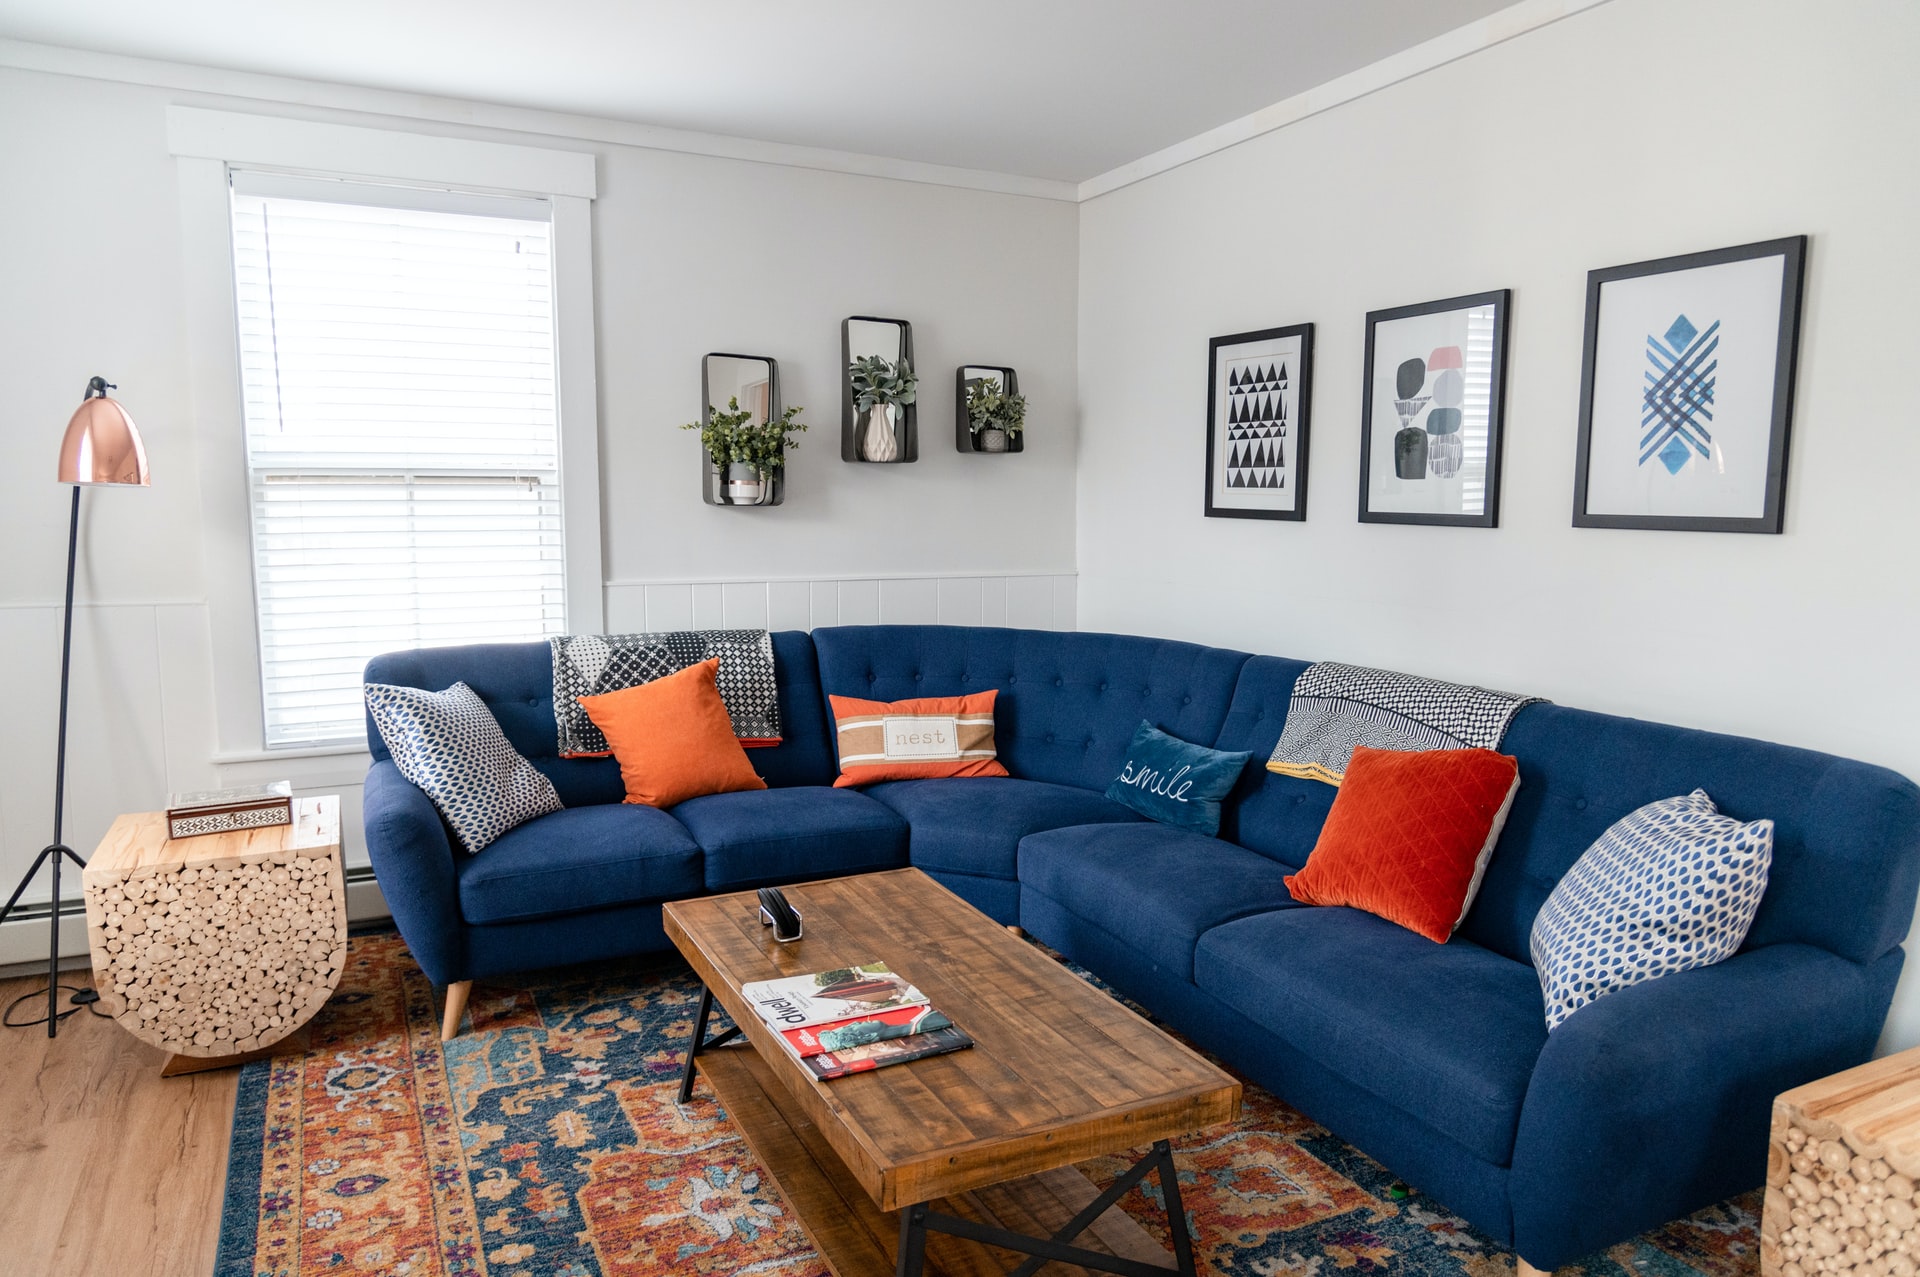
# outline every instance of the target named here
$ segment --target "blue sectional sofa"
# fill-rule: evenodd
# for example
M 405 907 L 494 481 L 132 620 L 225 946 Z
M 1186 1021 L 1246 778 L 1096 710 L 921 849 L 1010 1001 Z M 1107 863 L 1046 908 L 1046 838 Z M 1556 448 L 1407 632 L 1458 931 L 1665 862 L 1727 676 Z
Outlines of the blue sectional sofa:
M 932 626 L 879 626 L 774 635 L 784 744 L 749 753 L 769 790 L 698 798 L 665 811 L 626 805 L 614 761 L 556 759 L 548 647 L 538 642 L 383 655 L 368 665 L 368 680 L 439 689 L 464 680 L 491 706 L 511 741 L 554 781 L 568 808 L 516 829 L 475 857 L 456 850 L 428 798 L 400 776 L 374 733 L 364 806 L 369 854 L 396 922 L 427 975 L 438 983 L 664 948 L 660 904 L 685 896 L 914 864 L 998 921 L 1018 925 L 1087 968 L 1540 1268 L 1549 1269 L 1762 1182 L 1771 1096 L 1869 1057 L 1889 1007 L 1920 882 L 1920 788 L 1888 770 L 1824 754 L 1541 703 L 1519 711 L 1501 749 L 1518 757 L 1523 784 L 1470 916 L 1445 946 L 1354 909 L 1298 907 L 1282 880 L 1307 859 L 1336 790 L 1249 767 L 1214 838 L 1151 823 L 1102 796 L 1142 718 L 1186 739 L 1266 757 L 1276 743 L 1302 662 L 1142 637 Z M 1634 986 L 1583 1009 L 1549 1037 L 1527 935 L 1555 881 L 1607 826 L 1639 805 L 1698 787 L 1734 816 L 1777 821 L 1772 880 L 1745 946 L 1727 962 Z M 826 692 L 882 700 L 956 695 L 998 688 L 997 741 L 1011 779 L 913 780 L 838 791 Z

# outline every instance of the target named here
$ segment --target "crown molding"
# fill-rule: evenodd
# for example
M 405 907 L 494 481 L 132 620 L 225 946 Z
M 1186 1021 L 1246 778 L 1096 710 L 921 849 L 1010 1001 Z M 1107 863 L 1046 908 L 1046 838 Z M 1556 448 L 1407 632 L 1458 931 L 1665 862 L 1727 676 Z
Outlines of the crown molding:
M 1523 0 L 1519 3 L 1294 96 L 1079 183 L 1078 200 L 1083 203 L 1253 139 L 1521 36 L 1608 1 L 1604 0 Z
M 1078 183 L 691 131 L 597 117 L 223 69 L 0 39 L 0 66 L 267 103 L 355 112 L 407 121 L 423 121 L 935 185 L 1071 203 L 1083 203 L 1298 122 L 1606 3 L 1602 0 L 1521 0 L 1512 6 L 1294 96 Z
M 620 120 L 216 68 L 0 39 L 0 66 L 250 101 L 354 112 L 402 120 L 481 128 L 576 141 L 586 141 L 1073 203 L 1080 197 L 1075 183 L 655 126 Z

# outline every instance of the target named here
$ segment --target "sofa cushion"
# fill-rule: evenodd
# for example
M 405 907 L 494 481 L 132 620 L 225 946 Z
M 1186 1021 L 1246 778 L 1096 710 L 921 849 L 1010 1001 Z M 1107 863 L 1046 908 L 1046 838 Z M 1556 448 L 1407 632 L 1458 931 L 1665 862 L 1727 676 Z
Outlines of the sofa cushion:
M 688 800 L 671 809 L 671 815 L 684 824 L 704 852 L 704 886 L 707 891 L 735 891 L 753 887 L 902 867 L 907 863 L 907 825 L 897 813 L 857 791 L 817 787 L 796 787 L 711 795 Z
M 997 692 L 993 689 L 958 697 L 930 697 L 884 702 L 835 695 L 829 696 L 841 773 L 834 781 L 835 787 L 855 787 L 890 780 L 966 777 L 1005 777 L 1008 773 L 996 758 L 994 708 Z
M 1014 778 L 973 778 L 965 779 L 932 779 L 880 783 L 862 791 L 904 816 L 912 829 L 909 851 L 912 864 L 922 869 L 1012 880 L 1017 879 L 1017 849 L 1021 839 L 1032 833 L 1072 825 L 1139 821 L 1138 815 L 1100 794 L 1075 787 Z
M 1539 984 L 1532 968 L 1456 937 L 1443 946 L 1370 914 L 1342 907 L 1289 909 L 1250 916 L 1215 928 L 1201 937 L 1194 958 L 1194 983 L 1323 1065 L 1496 1165 L 1509 1164 L 1522 1102 L 1547 1033 Z
M 500 923 L 694 895 L 702 892 L 701 851 L 688 831 L 671 816 L 654 808 L 616 803 L 566 809 L 534 820 L 502 835 L 481 856 L 462 858 L 457 868 L 460 912 L 472 924 Z
M 824 690 L 830 694 L 885 701 L 919 697 L 950 697 L 997 688 L 996 741 L 999 759 L 1013 776 L 1103 791 L 1117 773 L 1137 725 L 1144 717 L 1183 739 L 1211 744 L 1219 729 L 1244 653 L 1174 641 L 1120 635 L 936 625 L 831 627 L 813 631 Z
M 1249 767 L 1224 803 L 1220 836 L 1286 864 L 1304 865 L 1339 789 L 1321 782 L 1269 772 L 1263 767 Z M 1282 732 L 1296 679 L 1308 668 L 1308 663 L 1267 656 L 1254 656 L 1245 663 L 1238 678 L 1228 714 L 1213 745 L 1220 750 L 1246 751 L 1263 760 L 1270 757 Z
M 1142 952 L 1158 967 L 1186 980 L 1192 980 L 1194 947 L 1200 936 L 1225 921 L 1293 904 L 1283 881 L 1289 869 L 1265 857 L 1210 836 L 1150 823 L 1062 828 L 1029 836 L 1020 843 L 1019 866 L 1023 891 L 1035 891 Z

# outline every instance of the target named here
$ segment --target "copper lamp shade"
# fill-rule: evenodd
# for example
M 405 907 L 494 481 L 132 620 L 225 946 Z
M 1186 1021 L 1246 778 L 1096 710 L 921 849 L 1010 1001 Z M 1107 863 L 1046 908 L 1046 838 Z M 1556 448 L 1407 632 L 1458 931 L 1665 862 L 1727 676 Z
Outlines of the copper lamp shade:
M 113 387 L 96 376 L 89 384 L 87 396 L 68 424 L 59 454 L 58 482 L 87 485 L 149 485 L 148 463 L 140 435 L 130 416 L 118 402 L 104 393 Z

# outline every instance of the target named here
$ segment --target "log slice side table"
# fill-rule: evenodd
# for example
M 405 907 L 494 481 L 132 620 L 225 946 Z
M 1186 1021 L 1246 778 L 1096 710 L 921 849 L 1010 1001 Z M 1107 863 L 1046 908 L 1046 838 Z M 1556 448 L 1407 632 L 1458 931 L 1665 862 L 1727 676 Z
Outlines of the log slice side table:
M 347 928 L 338 795 L 296 799 L 292 824 L 170 840 L 164 812 L 122 815 L 114 822 L 82 874 L 95 983 L 104 1009 L 135 1036 L 174 1054 L 162 1072 L 170 1075 L 226 1066 L 258 1055 L 304 1026 L 337 988 L 345 960 Z

